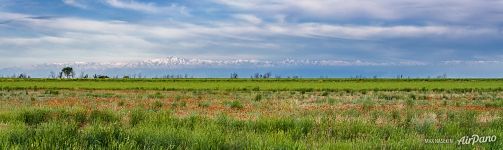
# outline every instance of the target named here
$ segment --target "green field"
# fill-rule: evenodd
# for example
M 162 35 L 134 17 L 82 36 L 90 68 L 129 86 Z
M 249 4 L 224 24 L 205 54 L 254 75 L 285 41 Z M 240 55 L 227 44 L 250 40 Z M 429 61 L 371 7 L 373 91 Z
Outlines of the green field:
M 133 89 L 156 90 L 250 90 L 267 90 L 286 91 L 293 90 L 297 91 L 302 90 L 325 90 L 329 91 L 346 90 L 503 90 L 503 80 L 495 79 L 413 79 L 407 80 L 385 79 L 364 79 L 360 80 L 350 79 L 268 79 L 261 80 L 245 79 L 237 79 L 233 80 L 225 79 L 175 79 L 171 80 L 163 79 L 133 79 L 83 80 L 33 79 L 2 79 L 0 82 L 0 88 L 5 89 L 80 89 L 103 90 L 129 90 Z
M 0 149 L 502 149 L 503 143 L 503 80 L 497 79 L 414 79 L 406 80 L 384 79 L 266 79 L 262 80 L 242 79 L 125 79 L 85 80 L 81 79 L 69 80 L 45 79 L 0 79 Z M 462 136 L 496 137 L 495 141 L 477 142 L 465 144 L 458 144 Z M 452 139 L 449 143 L 430 143 L 435 139 Z

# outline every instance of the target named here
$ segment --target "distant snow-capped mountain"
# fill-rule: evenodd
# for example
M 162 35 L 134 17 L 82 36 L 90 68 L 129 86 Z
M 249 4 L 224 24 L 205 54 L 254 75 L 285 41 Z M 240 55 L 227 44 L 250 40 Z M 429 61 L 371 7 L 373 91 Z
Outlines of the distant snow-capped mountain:
M 62 70 L 61 68 L 69 66 L 74 68 L 75 72 L 80 75 L 87 74 L 103 74 L 115 76 L 130 75 L 139 75 L 152 77 L 179 74 L 189 74 L 198 77 L 226 77 L 231 73 L 235 72 L 247 76 L 259 72 L 273 72 L 285 76 L 293 76 L 297 75 L 318 77 L 322 75 L 337 75 L 346 74 L 345 76 L 353 75 L 355 71 L 359 74 L 387 74 L 388 69 L 381 69 L 383 68 L 397 66 L 422 66 L 423 64 L 416 62 L 396 62 L 392 63 L 382 62 L 371 62 L 356 60 L 349 61 L 347 60 L 320 60 L 298 59 L 269 60 L 259 59 L 202 59 L 190 58 L 166 57 L 164 58 L 156 58 L 139 61 L 119 62 L 77 62 L 55 63 L 48 63 L 35 65 L 28 67 L 16 67 L 0 69 L 0 77 L 10 77 L 18 75 L 22 73 L 27 74 L 33 77 L 48 77 Z M 359 72 L 359 68 L 371 68 L 376 70 L 372 72 Z
M 305 59 L 299 60 L 295 59 L 273 60 L 244 59 L 231 59 L 227 60 L 209 59 L 199 59 L 191 58 L 191 59 L 175 57 L 165 57 L 133 62 L 83 62 L 61 63 L 47 63 L 33 66 L 33 68 L 59 68 L 67 66 L 71 66 L 75 68 L 88 69 L 102 69 L 125 68 L 169 68 L 173 69 L 180 68 L 197 68 L 201 67 L 220 68 L 220 67 L 227 68 L 239 68 L 254 67 L 252 68 L 261 67 L 281 67 L 304 66 L 375 66 L 398 65 L 420 65 L 420 63 L 407 62 L 391 63 L 384 63 L 368 62 L 357 60 L 353 61 L 337 60 L 311 60 Z

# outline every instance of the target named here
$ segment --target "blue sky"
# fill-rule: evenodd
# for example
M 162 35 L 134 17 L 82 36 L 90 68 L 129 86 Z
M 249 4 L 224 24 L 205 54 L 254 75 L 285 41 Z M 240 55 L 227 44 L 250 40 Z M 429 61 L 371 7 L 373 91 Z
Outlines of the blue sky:
M 503 63 L 503 0 L 356 0 L 352 1 L 336 0 L 200 0 L 194 1 L 172 0 L 6 0 L 0 0 L 0 68 L 58 62 L 72 62 L 77 61 L 94 62 L 133 61 L 171 56 L 206 59 L 256 59 L 279 60 L 288 58 L 297 59 L 310 59 L 341 60 L 350 62 L 361 61 L 376 63 L 419 65 L 472 64 L 498 69 Z

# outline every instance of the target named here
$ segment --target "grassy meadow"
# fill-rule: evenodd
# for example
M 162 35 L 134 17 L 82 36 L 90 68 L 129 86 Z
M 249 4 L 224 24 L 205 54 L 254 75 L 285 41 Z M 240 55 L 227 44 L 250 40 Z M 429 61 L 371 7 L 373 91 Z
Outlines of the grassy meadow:
M 503 142 L 503 80 L 493 79 L 445 79 L 441 80 L 413 79 L 406 80 L 374 79 L 361 80 L 353 79 L 266 79 L 262 80 L 242 79 L 118 79 L 92 80 L 15 79 L 0 79 L 0 149 L 502 149 Z M 496 136 L 498 140 L 491 142 L 458 145 L 458 140 L 464 136 L 471 136 L 475 134 L 481 136 Z M 425 139 L 453 139 L 452 143 L 443 144 L 426 142 Z

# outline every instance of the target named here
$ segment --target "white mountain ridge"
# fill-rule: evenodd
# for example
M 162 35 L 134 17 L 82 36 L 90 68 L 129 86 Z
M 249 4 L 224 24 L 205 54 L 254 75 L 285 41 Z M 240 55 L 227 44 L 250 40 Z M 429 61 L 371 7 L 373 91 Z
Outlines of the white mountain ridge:
M 136 68 L 183 68 L 206 67 L 277 67 L 300 66 L 378 66 L 401 65 L 423 65 L 419 62 L 404 62 L 392 63 L 386 62 L 382 63 L 357 60 L 352 61 L 340 60 L 314 60 L 304 59 L 300 60 L 296 59 L 272 60 L 246 59 L 231 59 L 227 60 L 209 59 L 183 58 L 171 56 L 170 57 L 150 59 L 142 61 L 130 62 L 81 62 L 59 63 L 47 63 L 33 66 L 33 68 L 59 68 L 67 66 L 71 66 L 77 68 L 93 69 Z

